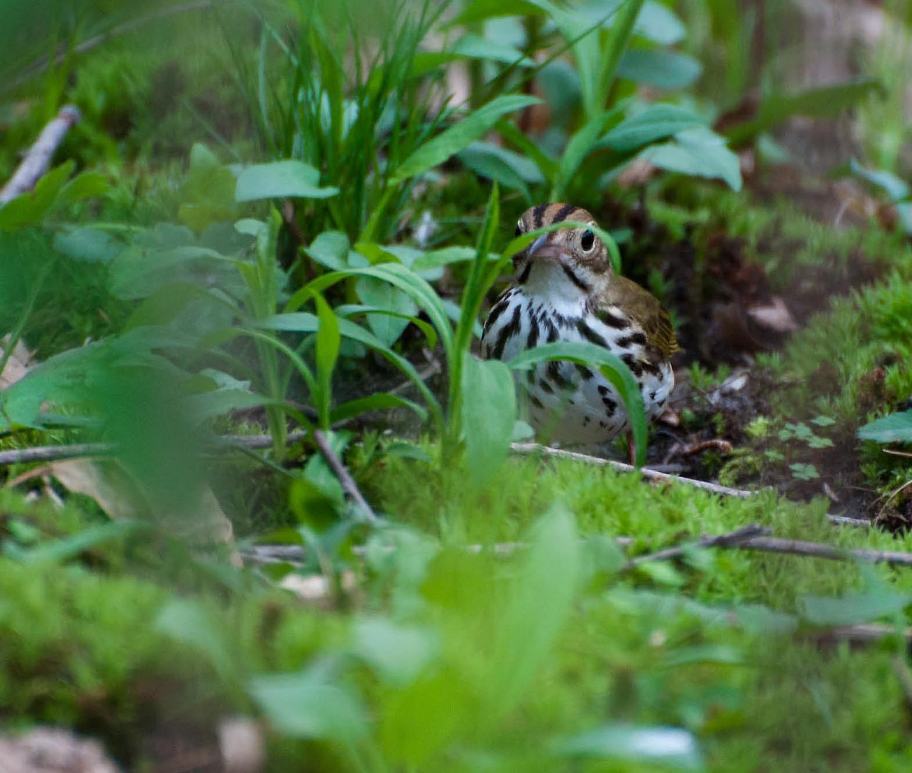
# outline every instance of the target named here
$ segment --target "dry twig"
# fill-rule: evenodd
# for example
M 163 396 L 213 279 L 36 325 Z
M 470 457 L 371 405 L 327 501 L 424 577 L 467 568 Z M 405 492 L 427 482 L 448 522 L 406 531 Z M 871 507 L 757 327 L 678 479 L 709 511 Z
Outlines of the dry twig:
M 647 479 L 657 481 L 682 483 L 714 493 L 729 496 L 744 498 L 752 496 L 756 492 L 728 487 L 713 483 L 660 472 L 649 468 L 636 468 L 632 465 L 617 461 L 540 445 L 535 443 L 512 443 L 511 448 L 514 453 L 522 455 L 534 455 L 539 454 L 556 458 L 561 458 L 598 466 L 609 466 L 622 472 L 637 472 Z
M 12 177 L 0 192 L 0 204 L 4 204 L 33 189 L 38 181 L 49 168 L 53 155 L 71 127 L 80 120 L 80 113 L 75 106 L 69 105 L 62 108 L 56 117 L 46 125 L 36 141 L 27 152 Z
M 361 493 L 352 477 L 331 446 L 325 434 L 319 430 L 314 430 L 313 435 L 316 445 L 339 480 L 343 490 L 350 499 L 357 505 L 365 519 L 374 524 L 378 523 L 379 519 Z
M 627 562 L 623 569 L 628 570 L 647 562 L 662 560 L 669 560 L 681 557 L 689 550 L 695 548 L 708 548 L 712 547 L 733 548 L 741 547 L 745 542 L 762 534 L 768 533 L 768 529 L 755 524 L 751 524 L 728 533 L 720 535 L 702 537 L 696 541 L 670 547 L 656 552 L 635 557 Z

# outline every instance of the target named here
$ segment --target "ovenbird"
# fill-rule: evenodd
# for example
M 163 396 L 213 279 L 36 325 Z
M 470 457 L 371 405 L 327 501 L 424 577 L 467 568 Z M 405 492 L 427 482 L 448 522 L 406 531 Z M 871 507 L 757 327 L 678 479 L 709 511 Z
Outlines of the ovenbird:
M 668 314 L 654 296 L 632 281 L 613 272 L 605 245 L 590 228 L 566 228 L 540 236 L 525 250 L 514 257 L 516 281 L 496 300 L 485 322 L 482 341 L 483 357 L 509 360 L 522 350 L 557 341 L 586 341 L 606 347 L 627 365 L 639 385 L 649 419 L 661 414 L 675 382 L 669 357 L 679 349 Z M 606 442 L 628 426 L 626 411 L 614 387 L 597 369 L 567 362 L 553 361 L 539 364 L 524 374 L 529 420 L 536 432 L 553 441 L 584 444 Z M 593 216 L 585 210 L 568 204 L 552 203 L 529 208 L 518 221 L 516 235 L 567 220 L 595 225 Z

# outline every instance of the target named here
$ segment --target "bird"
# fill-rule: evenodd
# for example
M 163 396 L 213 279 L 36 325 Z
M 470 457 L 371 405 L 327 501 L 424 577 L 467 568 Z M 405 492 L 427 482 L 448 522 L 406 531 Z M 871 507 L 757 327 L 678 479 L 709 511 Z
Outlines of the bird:
M 586 227 L 569 227 L 538 236 L 527 248 L 513 257 L 515 280 L 492 305 L 483 327 L 481 350 L 482 358 L 509 360 L 525 350 L 553 341 L 588 342 L 607 348 L 627 365 L 639 385 L 648 419 L 654 419 L 664 411 L 675 382 L 670 358 L 679 348 L 669 314 L 652 294 L 636 283 L 614 271 L 605 245 L 592 229 L 596 219 L 585 209 L 566 203 L 544 203 L 526 210 L 517 223 L 515 236 L 563 221 L 582 222 Z M 630 425 L 623 403 L 613 385 L 594 367 L 563 361 L 551 361 L 538 364 L 517 378 L 525 394 L 528 420 L 539 439 L 566 445 L 592 446 L 609 442 Z

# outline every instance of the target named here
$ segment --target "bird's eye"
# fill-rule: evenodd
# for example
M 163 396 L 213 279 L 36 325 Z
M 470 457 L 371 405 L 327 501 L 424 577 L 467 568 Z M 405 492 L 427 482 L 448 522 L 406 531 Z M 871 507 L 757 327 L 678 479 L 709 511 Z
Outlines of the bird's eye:
M 517 237 L 521 235 L 523 231 L 522 226 L 522 220 L 518 221 L 514 232 L 514 237 Z
M 583 232 L 580 238 L 580 244 L 583 251 L 588 252 L 592 250 L 595 242 L 595 238 L 594 233 L 588 229 Z

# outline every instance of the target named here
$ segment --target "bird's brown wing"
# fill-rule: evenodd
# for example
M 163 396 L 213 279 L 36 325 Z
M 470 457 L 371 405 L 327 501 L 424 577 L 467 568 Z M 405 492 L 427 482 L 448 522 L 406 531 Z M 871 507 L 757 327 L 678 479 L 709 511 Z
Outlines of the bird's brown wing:
M 647 339 L 647 349 L 656 359 L 665 360 L 680 349 L 674 331 L 670 317 L 661 304 L 653 295 L 636 283 L 622 276 L 612 276 L 611 285 L 607 298 L 608 302 L 623 309 L 643 331 Z

